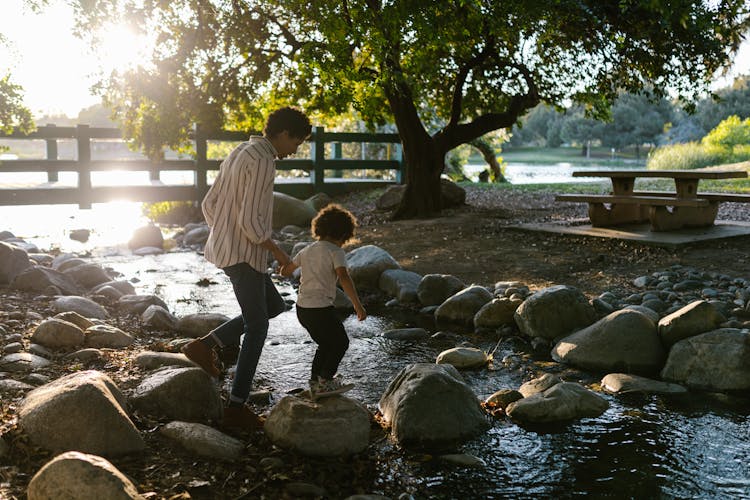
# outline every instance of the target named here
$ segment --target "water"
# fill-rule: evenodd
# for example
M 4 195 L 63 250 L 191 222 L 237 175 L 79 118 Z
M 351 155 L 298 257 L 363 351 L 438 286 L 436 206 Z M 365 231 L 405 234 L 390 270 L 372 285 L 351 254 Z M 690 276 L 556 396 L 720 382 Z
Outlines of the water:
M 473 454 L 485 461 L 487 467 L 476 469 L 448 466 L 435 461 L 423 461 L 421 453 L 401 449 L 387 440 L 375 445 L 384 459 L 378 465 L 379 488 L 394 496 L 407 490 L 419 498 L 555 498 L 587 495 L 623 498 L 750 498 L 750 422 L 748 400 L 696 393 L 684 398 L 636 395 L 618 396 L 604 395 L 611 407 L 600 417 L 543 426 L 524 426 L 505 420 L 492 420 L 492 429 L 459 447 L 443 451 Z M 398 372 L 409 363 L 423 362 L 432 363 L 440 352 L 455 345 L 444 341 L 402 342 L 383 339 L 379 333 L 392 328 L 419 326 L 433 328 L 430 318 L 408 311 L 372 306 L 367 320 L 359 323 L 352 314 L 344 320 L 352 342 L 339 370 L 357 385 L 349 394 L 375 411 L 381 395 Z M 137 258 L 111 250 L 99 260 L 121 272 L 124 279 L 137 278 L 138 293 L 155 293 L 162 296 L 176 315 L 202 311 L 220 312 L 232 316 L 238 312 L 227 277 L 192 251 Z M 275 403 L 291 389 L 305 387 L 315 347 L 291 310 L 271 320 L 268 339 L 258 367 L 256 386 L 273 389 Z M 480 400 L 502 388 L 516 388 L 527 379 L 531 364 L 508 368 L 500 362 L 505 356 L 521 354 L 517 342 L 500 342 L 493 364 L 485 369 L 462 373 Z M 495 348 L 497 340 L 466 334 L 466 339 L 488 352 Z M 296 292 L 288 281 L 278 281 L 280 292 L 293 302 Z M 215 282 L 206 288 L 194 284 L 203 277 Z
M 542 184 L 597 182 L 595 178 L 574 178 L 571 174 L 575 171 L 614 170 L 630 169 L 621 165 L 613 166 L 607 164 L 583 166 L 565 162 L 562 162 L 550 165 L 542 165 L 523 163 L 506 163 L 504 175 L 510 184 Z M 468 164 L 463 167 L 466 174 L 472 181 L 477 181 L 480 172 L 487 169 L 487 164 Z M 643 166 L 632 166 L 634 170 Z

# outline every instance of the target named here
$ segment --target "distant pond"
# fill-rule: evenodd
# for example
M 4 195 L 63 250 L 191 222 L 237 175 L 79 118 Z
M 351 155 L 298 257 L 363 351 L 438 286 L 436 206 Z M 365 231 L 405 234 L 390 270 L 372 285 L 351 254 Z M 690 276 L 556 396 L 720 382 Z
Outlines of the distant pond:
M 631 168 L 636 169 L 641 169 L 645 167 L 639 163 L 631 166 L 624 166 L 620 163 L 614 164 L 600 164 L 596 165 L 588 164 L 584 166 L 566 162 L 553 164 L 507 163 L 505 167 L 505 177 L 512 184 L 576 183 L 587 182 L 597 182 L 595 178 L 574 178 L 571 174 L 575 171 L 619 170 Z M 479 173 L 487 168 L 487 164 L 468 164 L 463 167 L 467 176 L 476 182 Z

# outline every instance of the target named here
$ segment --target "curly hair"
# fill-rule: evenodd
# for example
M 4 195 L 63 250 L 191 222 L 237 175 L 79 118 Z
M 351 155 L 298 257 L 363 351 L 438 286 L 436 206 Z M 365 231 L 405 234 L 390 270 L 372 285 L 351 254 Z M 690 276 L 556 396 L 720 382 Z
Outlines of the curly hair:
M 316 217 L 312 220 L 312 233 L 318 239 L 328 239 L 337 241 L 346 242 L 353 237 L 355 229 L 357 225 L 357 220 L 353 214 L 341 206 L 336 204 L 329 204 L 318 213 Z
M 308 117 L 300 110 L 290 107 L 283 107 L 276 110 L 269 115 L 266 122 L 264 130 L 264 134 L 269 137 L 274 137 L 286 130 L 290 136 L 301 139 L 305 139 L 310 136 L 312 128 Z

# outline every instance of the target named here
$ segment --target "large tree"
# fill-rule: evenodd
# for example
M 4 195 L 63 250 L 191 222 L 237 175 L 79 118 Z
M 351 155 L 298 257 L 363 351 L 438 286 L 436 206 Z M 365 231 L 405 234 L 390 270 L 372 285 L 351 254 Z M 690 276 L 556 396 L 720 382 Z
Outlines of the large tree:
M 635 92 L 647 85 L 663 96 L 668 88 L 689 100 L 705 88 L 716 71 L 727 65 L 739 45 L 747 22 L 746 0 L 688 1 L 673 2 L 644 0 L 339 0 L 68 0 L 77 5 L 82 33 L 94 33 L 102 23 L 128 21 L 155 35 L 159 42 L 152 61 L 135 70 L 114 75 L 101 89 L 125 125 L 126 132 L 154 152 L 160 144 L 174 144 L 185 140 L 191 120 L 208 128 L 254 124 L 268 106 L 286 102 L 334 114 L 353 106 L 369 124 L 395 122 L 401 139 L 407 167 L 405 195 L 395 217 L 432 215 L 440 211 L 440 178 L 446 152 L 494 130 L 510 127 L 528 110 L 542 102 L 560 106 L 573 101 L 586 104 L 595 115 L 603 113 L 620 90 Z

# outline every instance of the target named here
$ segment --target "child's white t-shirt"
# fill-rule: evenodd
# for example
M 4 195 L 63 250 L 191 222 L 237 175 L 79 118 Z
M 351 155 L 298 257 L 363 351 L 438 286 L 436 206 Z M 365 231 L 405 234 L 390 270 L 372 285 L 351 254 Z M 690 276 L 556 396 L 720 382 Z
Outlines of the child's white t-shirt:
M 346 256 L 344 250 L 335 244 L 325 241 L 319 240 L 302 249 L 293 259 L 294 264 L 301 268 L 300 286 L 298 292 L 297 304 L 302 307 L 309 308 L 319 308 L 333 305 L 336 295 L 336 287 L 337 277 L 335 269 L 341 267 L 346 267 Z

